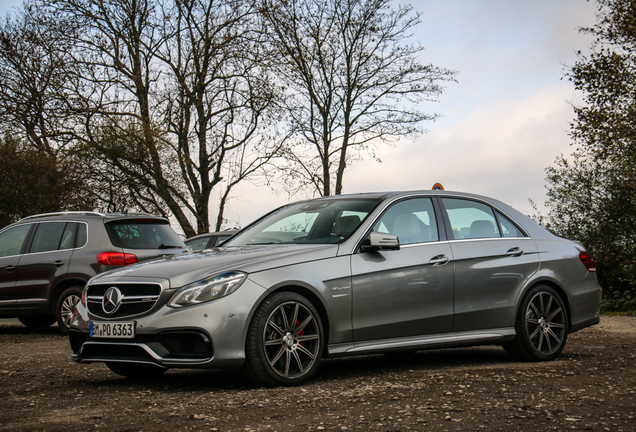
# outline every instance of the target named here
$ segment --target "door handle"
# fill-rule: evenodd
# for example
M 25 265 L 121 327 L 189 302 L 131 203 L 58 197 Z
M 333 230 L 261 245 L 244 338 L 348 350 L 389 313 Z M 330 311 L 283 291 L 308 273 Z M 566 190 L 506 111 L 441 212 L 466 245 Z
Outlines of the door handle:
M 447 256 L 443 255 L 439 255 L 434 257 L 429 260 L 429 264 L 434 265 L 443 265 L 449 262 L 449 258 Z
M 5 267 L 5 271 L 10 272 L 15 270 L 16 268 L 16 267 L 12 265 L 7 265 L 9 266 Z
M 58 260 L 54 262 L 54 264 L 56 267 L 60 267 L 64 265 L 64 262 L 59 260 Z
M 514 257 L 522 256 L 524 252 L 523 251 L 522 249 L 518 247 L 514 247 L 514 248 L 509 249 L 506 253 L 507 256 Z

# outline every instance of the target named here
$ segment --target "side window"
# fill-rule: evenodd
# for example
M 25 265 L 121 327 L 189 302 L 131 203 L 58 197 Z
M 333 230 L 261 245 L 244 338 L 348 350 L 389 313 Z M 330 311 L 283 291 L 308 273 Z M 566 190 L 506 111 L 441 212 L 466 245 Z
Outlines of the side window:
M 523 237 L 525 236 L 521 230 L 510 220 L 499 212 L 496 212 L 497 218 L 499 222 L 500 230 L 504 238 L 505 237 Z
M 209 239 L 208 237 L 203 237 L 205 238 L 202 238 L 186 242 L 187 247 L 190 252 L 202 250 L 206 248 L 208 243 Z
M 87 241 L 87 224 L 85 223 L 78 223 L 77 238 L 75 244 L 75 248 L 80 248 L 86 245 Z
M 24 242 L 31 226 L 31 224 L 27 224 L 11 228 L 5 231 L 0 234 L 0 257 L 3 257 L 19 255 Z
M 75 233 L 77 225 L 78 224 L 69 222 L 66 226 L 62 234 L 62 237 L 59 248 L 60 250 L 69 249 L 73 248 L 74 246 Z
M 415 198 L 399 202 L 390 207 L 386 212 L 374 226 L 374 231 L 396 235 L 402 245 L 434 241 L 438 241 L 439 237 L 435 215 L 432 203 L 430 198 Z
M 451 226 L 454 239 L 468 239 L 501 237 L 499 226 L 493 210 L 491 207 L 485 204 L 470 200 L 451 198 L 442 198 Z
M 63 233 L 64 233 L 67 222 L 48 222 L 38 224 L 37 230 L 34 237 L 30 250 L 31 253 L 43 252 L 55 250 L 59 248 Z

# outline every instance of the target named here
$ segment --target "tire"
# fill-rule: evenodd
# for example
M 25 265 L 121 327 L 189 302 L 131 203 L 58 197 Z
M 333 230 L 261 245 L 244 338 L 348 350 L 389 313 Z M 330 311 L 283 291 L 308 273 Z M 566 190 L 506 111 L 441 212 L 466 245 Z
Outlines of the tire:
M 55 322 L 55 316 L 43 315 L 35 315 L 31 316 L 21 316 L 17 319 L 24 325 L 30 328 L 43 328 L 49 326 Z
M 258 385 L 269 386 L 292 386 L 304 383 L 316 372 L 321 360 L 325 342 L 322 322 L 314 306 L 303 296 L 290 292 L 280 292 L 269 297 L 259 306 L 249 326 L 246 344 L 246 359 L 244 370 L 247 376 Z
M 531 289 L 524 297 L 518 311 L 515 325 L 516 337 L 514 341 L 503 346 L 507 353 L 516 359 L 527 361 L 550 361 L 559 356 L 566 344 L 568 332 L 568 313 L 562 298 L 552 287 L 540 285 Z
M 75 308 L 81 299 L 83 287 L 73 286 L 63 291 L 57 302 L 56 306 L 55 315 L 58 326 L 60 330 L 64 335 L 68 335 Z
M 159 376 L 166 372 L 169 369 L 154 365 L 131 363 L 110 362 L 106 362 L 106 366 L 113 372 L 124 377 L 135 378 L 142 378 L 140 379 L 155 377 Z

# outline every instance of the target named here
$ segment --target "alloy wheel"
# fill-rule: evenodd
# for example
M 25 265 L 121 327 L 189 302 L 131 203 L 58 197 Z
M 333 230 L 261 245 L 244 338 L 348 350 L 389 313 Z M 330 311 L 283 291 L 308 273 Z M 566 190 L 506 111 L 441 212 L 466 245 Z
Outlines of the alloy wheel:
M 288 301 L 277 306 L 268 317 L 263 332 L 263 344 L 265 356 L 271 369 L 281 377 L 291 379 L 301 377 L 308 372 L 319 358 L 319 351 L 321 346 L 319 325 L 312 311 L 300 302 Z
M 60 312 L 62 320 L 64 326 L 68 328 L 70 325 L 76 305 L 80 302 L 80 297 L 75 295 L 69 295 L 62 301 Z
M 542 291 L 533 296 L 527 306 L 525 322 L 528 337 L 535 350 L 542 355 L 550 355 L 561 349 L 563 341 L 566 336 L 566 315 L 560 302 L 550 292 Z

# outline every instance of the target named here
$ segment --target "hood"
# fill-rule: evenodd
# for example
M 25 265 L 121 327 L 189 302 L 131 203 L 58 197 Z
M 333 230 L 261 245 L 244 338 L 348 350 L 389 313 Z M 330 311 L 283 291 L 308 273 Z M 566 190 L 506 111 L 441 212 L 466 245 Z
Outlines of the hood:
M 170 288 L 177 288 L 224 271 L 241 271 L 249 274 L 274 268 L 335 257 L 338 251 L 338 245 L 260 245 L 258 246 L 249 246 L 217 248 L 199 252 L 174 255 L 160 259 L 148 261 L 117 269 L 95 276 L 90 283 L 109 283 L 117 281 L 161 278 L 170 280 Z

